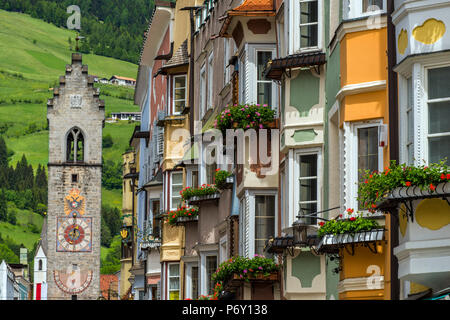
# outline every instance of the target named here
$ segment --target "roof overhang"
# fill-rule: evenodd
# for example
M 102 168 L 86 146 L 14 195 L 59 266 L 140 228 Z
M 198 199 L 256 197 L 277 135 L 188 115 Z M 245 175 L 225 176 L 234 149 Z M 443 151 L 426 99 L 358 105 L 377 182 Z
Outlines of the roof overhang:
M 134 104 L 141 105 L 146 92 L 148 79 L 149 78 L 148 74 L 145 70 L 152 67 L 156 56 L 167 29 L 174 16 L 174 11 L 173 7 L 170 3 L 158 2 L 155 7 L 143 44 L 139 65 L 136 85 L 135 89 Z
M 272 60 L 268 62 L 263 73 L 266 78 L 276 80 L 281 80 L 283 75 L 286 70 L 290 70 L 295 68 L 299 68 L 319 66 L 326 63 L 326 57 L 325 53 L 321 52 L 313 52 L 311 53 L 307 53 L 290 55 L 286 57 Z

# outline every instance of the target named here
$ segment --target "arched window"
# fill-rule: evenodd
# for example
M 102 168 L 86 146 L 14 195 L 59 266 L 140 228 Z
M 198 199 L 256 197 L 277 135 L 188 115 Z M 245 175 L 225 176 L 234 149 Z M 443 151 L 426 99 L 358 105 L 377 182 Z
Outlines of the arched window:
M 84 160 L 84 139 L 83 134 L 82 134 L 80 129 L 76 128 L 74 128 L 69 131 L 69 133 L 67 137 L 67 147 L 66 156 L 67 162 L 83 162 Z
M 42 271 L 43 265 L 43 263 L 41 259 L 40 258 L 38 265 L 39 263 L 39 268 L 38 266 L 39 269 L 37 270 Z

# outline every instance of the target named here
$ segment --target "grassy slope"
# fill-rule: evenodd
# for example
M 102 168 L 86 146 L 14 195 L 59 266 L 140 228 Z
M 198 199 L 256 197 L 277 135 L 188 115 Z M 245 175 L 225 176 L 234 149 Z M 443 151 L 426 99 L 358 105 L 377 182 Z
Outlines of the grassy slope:
M 42 128 L 46 123 L 46 100 L 53 96 L 49 88 L 55 86 L 60 75 L 64 75 L 65 65 L 71 62 L 71 53 L 68 38 L 72 38 L 72 45 L 76 36 L 75 32 L 63 29 L 23 14 L 0 10 L 0 126 L 8 125 L 7 130 L 4 135 L 8 147 L 16 152 L 9 163 L 15 164 L 25 154 L 29 162 L 35 167 L 40 163 L 46 165 L 48 160 L 48 131 L 41 131 L 30 134 L 24 134 L 31 122 Z M 108 78 L 114 74 L 135 78 L 137 73 L 137 65 L 115 59 L 88 54 L 83 54 L 83 63 L 88 65 L 90 74 Z M 113 147 L 103 151 L 104 160 L 121 161 L 121 156 L 127 145 L 136 123 L 129 123 L 112 124 L 106 123 L 104 130 L 104 135 L 109 133 L 113 138 L 114 143 Z M 140 111 L 130 99 L 119 99 L 120 95 L 134 96 L 132 89 L 107 85 L 98 85 L 107 95 L 101 94 L 100 98 L 105 100 L 105 113 L 123 111 Z M 32 243 L 40 236 L 27 232 L 26 228 L 19 226 L 12 226 L 5 223 L 0 223 L 0 234 L 11 235 L 18 241 L 27 241 L 27 233 Z M 103 189 L 103 203 L 113 205 L 121 208 L 122 197 L 121 190 L 110 191 Z M 22 101 L 14 103 L 10 100 Z M 27 103 L 22 100 L 31 100 Z M 29 212 L 23 214 L 33 214 Z

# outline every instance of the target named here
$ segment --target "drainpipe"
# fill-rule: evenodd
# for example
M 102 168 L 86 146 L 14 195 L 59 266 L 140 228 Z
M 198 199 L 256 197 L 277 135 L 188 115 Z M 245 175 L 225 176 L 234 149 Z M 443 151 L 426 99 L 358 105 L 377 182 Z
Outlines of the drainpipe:
M 392 70 L 396 63 L 396 52 L 395 29 L 392 20 L 392 14 L 394 11 L 394 1 L 387 1 L 387 34 L 388 44 L 387 48 L 388 68 L 388 84 L 389 106 L 389 152 L 390 160 L 395 160 L 398 164 L 399 160 L 399 136 L 398 99 L 398 85 L 397 74 Z M 398 246 L 398 219 L 394 217 L 392 213 L 390 213 L 390 262 L 391 300 L 398 300 L 400 295 L 399 293 L 400 283 L 398 276 L 398 261 L 396 257 L 393 253 L 393 249 Z

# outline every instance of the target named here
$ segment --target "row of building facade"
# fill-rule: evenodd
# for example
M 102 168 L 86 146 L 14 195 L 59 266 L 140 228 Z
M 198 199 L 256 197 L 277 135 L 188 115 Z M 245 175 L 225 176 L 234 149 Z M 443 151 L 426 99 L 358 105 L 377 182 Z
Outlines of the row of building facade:
M 430 165 L 450 156 L 449 102 L 450 98 L 450 3 L 442 0 L 354 0 L 250 0 L 218 1 L 180 0 L 175 2 L 156 1 L 142 49 L 135 92 L 135 104 L 139 105 L 142 117 L 129 142 L 135 150 L 124 154 L 122 254 L 120 284 L 121 298 L 174 300 L 193 299 L 214 293 L 215 282 L 210 278 L 222 263 L 236 256 L 252 258 L 256 255 L 271 257 L 281 266 L 277 275 L 247 282 L 237 279 L 226 284 L 220 298 L 249 299 L 402 299 L 445 297 L 448 293 L 450 268 L 449 186 L 444 182 L 432 193 L 406 193 L 383 202 L 373 212 L 363 211 L 357 197 L 363 171 L 385 172 L 393 160 L 412 166 Z M 262 132 L 232 150 L 235 161 L 242 151 L 244 163 L 228 164 L 222 161 L 210 162 L 206 160 L 226 153 L 209 134 L 226 108 L 252 104 L 273 108 L 276 118 L 265 141 Z M 376 220 L 380 227 L 363 235 L 363 239 L 345 239 L 341 236 L 317 237 L 317 231 L 322 221 L 338 218 L 349 219 L 354 211 L 361 211 L 365 219 Z M 227 186 L 213 195 L 184 201 L 180 194 L 186 187 L 195 188 L 214 184 L 216 170 L 227 170 L 231 175 Z M 174 225 L 167 223 L 168 214 L 185 205 L 199 208 L 196 219 L 181 219 Z M 253 158 L 253 148 L 268 150 L 269 162 L 264 162 L 265 153 Z M 301 232 L 307 237 L 299 241 Z

